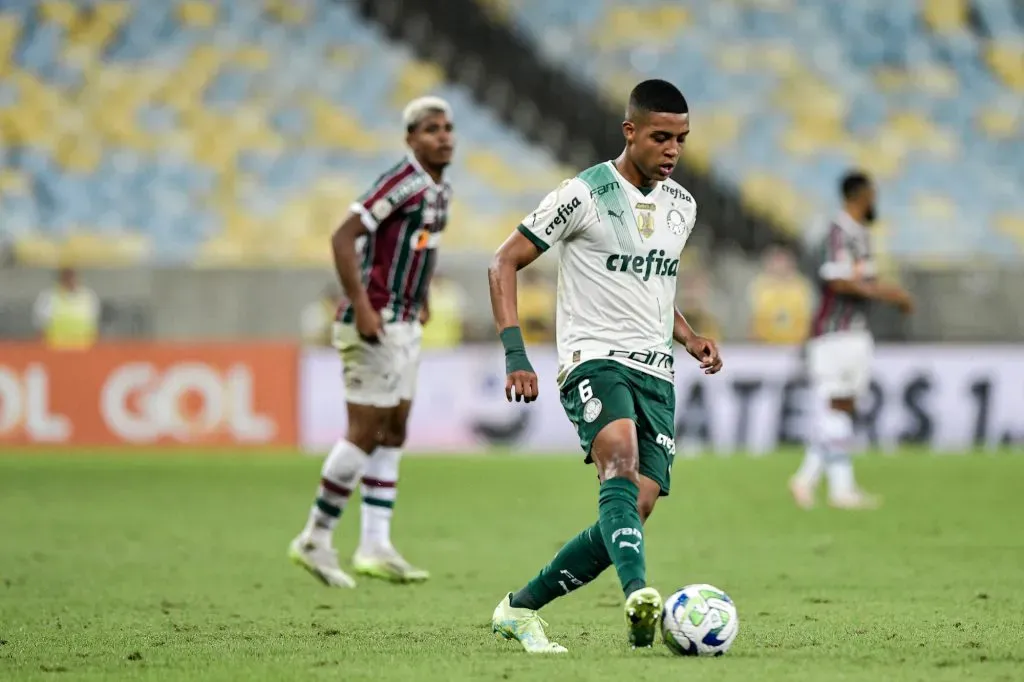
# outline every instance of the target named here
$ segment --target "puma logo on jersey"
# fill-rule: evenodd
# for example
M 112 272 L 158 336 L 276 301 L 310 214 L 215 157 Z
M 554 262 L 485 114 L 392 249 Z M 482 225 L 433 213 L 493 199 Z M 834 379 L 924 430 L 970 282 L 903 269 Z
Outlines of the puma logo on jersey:
M 622 222 L 625 211 L 617 213 L 609 209 L 606 213 L 611 217 L 613 217 Z
M 652 275 L 659 276 L 676 277 L 678 273 L 679 259 L 667 258 L 664 250 L 652 250 L 646 256 L 623 254 L 611 254 L 606 261 L 606 270 L 614 272 L 630 272 L 642 276 L 643 281 L 648 281 Z
M 625 541 L 620 541 L 617 547 L 621 549 L 628 548 L 632 549 L 638 554 L 640 554 L 640 541 L 633 543 Z
M 560 205 L 555 218 L 545 229 L 545 234 L 549 236 L 552 235 L 556 228 L 567 223 L 568 219 L 572 215 L 574 211 L 582 205 L 579 197 L 574 197 L 570 203 Z

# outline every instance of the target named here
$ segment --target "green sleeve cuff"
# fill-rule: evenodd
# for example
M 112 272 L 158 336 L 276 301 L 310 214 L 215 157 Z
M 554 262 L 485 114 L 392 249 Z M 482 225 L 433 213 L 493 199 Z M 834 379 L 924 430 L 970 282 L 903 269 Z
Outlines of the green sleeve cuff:
M 521 233 L 542 253 L 549 249 L 551 247 L 523 225 L 521 223 L 517 229 Z

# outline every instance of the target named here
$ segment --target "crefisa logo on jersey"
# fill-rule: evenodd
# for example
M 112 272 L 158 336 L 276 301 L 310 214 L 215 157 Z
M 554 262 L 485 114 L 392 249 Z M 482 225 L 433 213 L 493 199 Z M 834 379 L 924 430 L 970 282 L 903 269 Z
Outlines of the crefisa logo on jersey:
M 652 250 L 646 256 L 626 254 L 611 254 L 606 261 L 606 269 L 613 272 L 630 272 L 642 276 L 643 281 L 648 281 L 652 275 L 674 277 L 678 274 L 679 259 L 667 258 L 664 250 Z
M 557 226 L 566 224 L 569 218 L 575 210 L 581 206 L 581 200 L 577 197 L 573 197 L 572 201 L 568 203 L 559 205 L 555 219 L 545 228 L 545 235 L 552 235 Z

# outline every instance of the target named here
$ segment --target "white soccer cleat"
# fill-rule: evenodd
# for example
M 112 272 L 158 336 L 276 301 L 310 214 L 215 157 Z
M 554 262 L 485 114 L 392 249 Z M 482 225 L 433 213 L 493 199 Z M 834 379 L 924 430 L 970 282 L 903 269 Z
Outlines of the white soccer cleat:
M 881 507 L 881 499 L 879 496 L 867 493 L 861 490 L 855 490 L 853 492 L 841 495 L 830 495 L 829 500 L 829 505 L 837 509 L 850 510 L 872 510 Z
M 353 578 L 340 569 L 336 550 L 329 546 L 321 546 L 305 540 L 301 536 L 294 539 L 289 546 L 288 555 L 292 562 L 303 568 L 327 586 L 332 587 L 354 588 L 356 584 Z
M 382 579 L 397 583 L 414 583 L 426 581 L 429 577 L 429 571 L 413 566 L 392 547 L 384 548 L 358 549 L 353 558 L 353 567 L 356 574 Z
M 803 509 L 811 509 L 815 504 L 814 488 L 806 483 L 795 477 L 790 479 L 789 484 L 789 490 L 797 506 Z
M 567 649 L 559 644 L 549 641 L 544 630 L 547 623 L 541 619 L 536 611 L 524 608 L 515 608 L 511 606 L 512 593 L 508 593 L 494 610 L 492 617 L 492 630 L 506 639 L 518 641 L 528 653 L 541 654 L 551 654 L 566 653 Z

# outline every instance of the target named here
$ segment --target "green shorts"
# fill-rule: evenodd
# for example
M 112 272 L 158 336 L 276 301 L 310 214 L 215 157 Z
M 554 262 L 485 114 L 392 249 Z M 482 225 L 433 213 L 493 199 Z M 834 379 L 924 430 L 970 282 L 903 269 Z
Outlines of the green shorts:
M 636 426 L 639 449 L 639 473 L 659 483 L 662 497 L 669 494 L 671 466 L 675 453 L 675 389 L 672 383 L 626 366 L 614 360 L 597 359 L 587 361 L 573 371 L 561 390 L 561 401 L 567 415 L 576 428 L 587 463 L 592 462 L 590 452 L 594 438 L 608 423 L 625 418 L 633 420 Z

